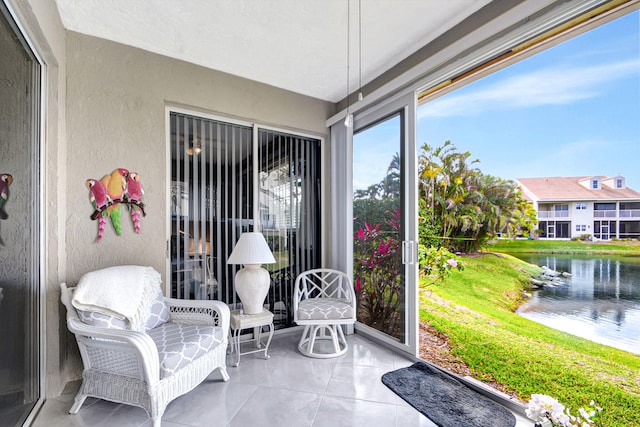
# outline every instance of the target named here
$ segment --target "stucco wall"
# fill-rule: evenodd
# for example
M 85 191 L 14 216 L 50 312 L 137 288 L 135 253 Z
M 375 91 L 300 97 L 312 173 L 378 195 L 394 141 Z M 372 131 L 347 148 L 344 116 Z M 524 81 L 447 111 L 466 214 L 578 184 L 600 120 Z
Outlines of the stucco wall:
M 299 129 L 321 135 L 326 133 L 325 121 L 333 107 L 327 103 L 260 84 L 119 44 L 68 31 L 67 38 L 67 194 L 67 280 L 75 283 L 84 272 L 125 262 L 152 266 L 161 272 L 165 272 L 166 223 L 168 219 L 166 211 L 166 125 L 165 104 L 177 104 L 269 124 Z M 96 244 L 97 222 L 89 219 L 93 210 L 88 199 L 89 193 L 84 183 L 89 178 L 99 178 L 120 166 L 139 173 L 144 187 L 147 215 L 142 221 L 142 234 L 135 234 L 129 218 L 123 218 L 122 236 L 118 237 L 108 223 L 102 242 Z
M 136 264 L 152 266 L 165 275 L 166 224 L 168 219 L 166 209 L 167 186 L 166 169 L 166 104 L 178 105 L 245 119 L 250 121 L 313 133 L 323 137 L 326 133 L 325 119 L 333 113 L 334 106 L 328 103 L 126 46 L 68 31 L 66 41 L 67 65 L 66 121 L 67 145 L 66 216 L 65 220 L 66 242 L 67 282 L 74 283 L 87 271 L 118 264 Z M 97 222 L 89 219 L 93 209 L 89 202 L 85 181 L 89 178 L 99 179 L 120 166 L 139 173 L 145 190 L 146 217 L 142 221 L 142 234 L 135 234 L 128 214 L 123 218 L 122 236 L 117 236 L 108 223 L 102 242 L 96 244 Z

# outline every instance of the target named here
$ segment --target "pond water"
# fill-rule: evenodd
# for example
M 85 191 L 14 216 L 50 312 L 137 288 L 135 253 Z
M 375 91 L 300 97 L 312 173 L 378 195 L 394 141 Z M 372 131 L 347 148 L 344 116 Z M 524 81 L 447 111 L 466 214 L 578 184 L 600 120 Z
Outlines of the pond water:
M 572 277 L 562 278 L 565 284 L 533 292 L 533 296 L 517 310 L 518 314 L 542 324 L 600 343 L 638 354 L 640 354 L 640 257 L 625 257 L 560 255 L 512 254 L 529 263 L 550 268 L 557 271 L 571 273 Z

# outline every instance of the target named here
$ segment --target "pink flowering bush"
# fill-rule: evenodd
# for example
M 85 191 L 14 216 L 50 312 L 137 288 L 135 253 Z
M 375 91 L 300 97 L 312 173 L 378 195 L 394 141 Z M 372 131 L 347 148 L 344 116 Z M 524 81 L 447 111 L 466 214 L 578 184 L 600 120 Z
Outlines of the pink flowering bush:
M 396 209 L 391 214 L 384 227 L 380 224 L 372 225 L 366 223 L 354 233 L 354 284 L 357 300 L 358 319 L 364 323 L 397 338 L 402 339 L 404 334 L 404 284 L 402 280 L 402 268 L 400 251 L 400 209 Z M 419 245 L 419 260 L 421 276 L 429 279 L 429 284 L 442 280 L 454 269 L 463 270 L 464 266 L 458 257 L 444 248 L 436 248 Z
M 381 224 L 372 226 L 365 222 L 365 228 L 361 228 L 354 234 L 354 284 L 357 300 L 358 319 L 368 325 L 395 337 L 402 338 L 403 330 L 403 310 L 404 292 L 401 273 L 401 258 L 399 254 L 400 243 L 398 239 L 399 231 L 399 219 L 400 211 L 396 210 L 386 224 L 386 231 L 382 229 Z

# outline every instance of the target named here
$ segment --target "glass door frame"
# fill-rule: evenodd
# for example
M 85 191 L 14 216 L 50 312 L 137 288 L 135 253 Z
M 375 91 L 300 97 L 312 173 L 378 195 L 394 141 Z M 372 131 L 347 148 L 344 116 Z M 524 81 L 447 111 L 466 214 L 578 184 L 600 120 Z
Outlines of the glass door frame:
M 196 119 L 211 120 L 229 125 L 247 128 L 251 128 L 252 141 L 251 146 L 252 152 L 256 148 L 254 124 L 252 122 L 243 120 L 236 118 L 232 118 L 221 115 L 208 113 L 197 109 L 188 108 L 183 106 L 167 103 L 165 106 L 165 133 L 166 139 L 165 143 L 166 169 L 165 175 L 166 177 L 165 188 L 167 191 L 165 204 L 165 208 L 167 213 L 167 219 L 165 225 L 165 240 L 166 244 L 165 253 L 165 285 L 164 292 L 165 296 L 172 296 L 172 286 L 171 279 L 172 275 L 171 256 L 171 247 L 172 225 L 173 221 L 171 213 L 171 187 L 172 183 L 171 120 L 171 114 L 185 115 L 194 117 Z M 252 212 L 255 213 L 256 209 L 252 206 Z M 255 178 L 251 177 L 252 180 L 255 184 Z M 252 196 L 252 198 L 255 194 L 255 188 Z
M 555 238 L 555 221 L 550 221 L 547 225 L 547 238 Z
M 395 339 L 379 331 L 360 322 L 356 322 L 355 329 L 357 333 L 361 333 L 386 344 L 417 357 L 419 353 L 419 318 L 418 287 L 419 283 L 417 249 L 418 235 L 418 200 L 416 127 L 417 99 L 415 92 L 389 99 L 389 100 L 354 116 L 353 132 L 348 132 L 348 152 L 353 153 L 353 134 L 400 114 L 401 140 L 400 154 L 401 160 L 401 195 L 403 227 L 403 243 L 402 247 L 405 285 L 405 343 L 400 343 Z M 349 258 L 353 259 L 353 231 L 347 235 Z M 352 188 L 353 174 L 353 163 L 350 164 L 348 173 L 349 187 Z M 348 230 L 353 230 L 353 215 L 348 220 Z M 353 269 L 349 271 L 350 275 Z
M 45 195 L 46 181 L 46 146 L 45 141 L 46 131 L 47 79 L 48 81 L 47 66 L 41 53 L 41 46 L 34 41 L 33 33 L 28 26 L 22 22 L 19 9 L 12 0 L 3 0 L 0 9 L 8 21 L 13 22 L 24 47 L 33 56 L 35 68 L 32 77 L 33 101 L 32 139 L 31 143 L 37 158 L 33 160 L 31 164 L 36 175 L 34 182 L 34 189 L 37 193 L 37 205 L 34 211 L 36 217 L 31 219 L 31 225 L 35 231 L 32 235 L 34 247 L 31 248 L 29 264 L 33 271 L 32 278 L 38 281 L 32 287 L 33 297 L 27 306 L 27 312 L 33 316 L 27 320 L 29 332 L 33 334 L 33 339 L 24 346 L 35 357 L 27 362 L 28 370 L 34 374 L 30 380 L 33 393 L 37 396 L 24 420 L 23 425 L 30 425 L 36 417 L 45 400 L 46 390 L 46 361 L 47 357 L 46 336 L 46 287 L 47 279 L 45 261 L 47 252 L 46 225 L 44 221 L 46 210 L 46 199 Z

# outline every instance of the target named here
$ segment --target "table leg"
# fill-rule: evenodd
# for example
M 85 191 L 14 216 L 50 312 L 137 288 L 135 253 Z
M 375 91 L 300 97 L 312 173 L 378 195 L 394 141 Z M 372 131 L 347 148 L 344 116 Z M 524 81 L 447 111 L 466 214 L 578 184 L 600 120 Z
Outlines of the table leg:
M 258 327 L 254 327 L 254 330 L 253 335 L 255 339 L 254 346 L 258 349 L 262 347 L 261 337 L 262 331 L 262 326 Z
M 237 357 L 236 362 L 233 367 L 238 367 L 240 362 L 240 354 L 241 356 L 240 347 L 240 329 L 235 329 L 234 332 L 235 350 L 237 354 Z
M 270 329 L 269 332 L 269 334 L 265 348 L 265 359 L 269 359 L 270 357 L 267 353 L 274 331 L 274 324 L 272 323 L 268 325 Z

